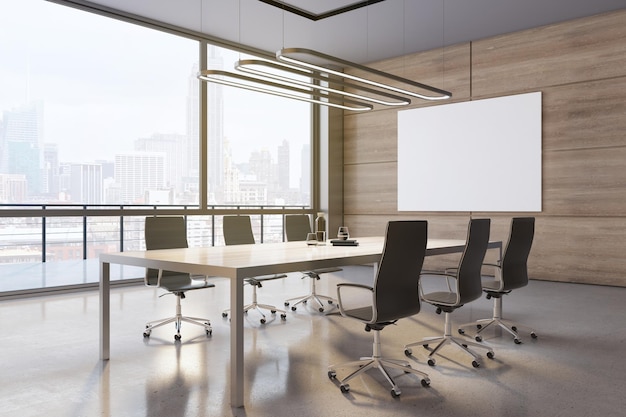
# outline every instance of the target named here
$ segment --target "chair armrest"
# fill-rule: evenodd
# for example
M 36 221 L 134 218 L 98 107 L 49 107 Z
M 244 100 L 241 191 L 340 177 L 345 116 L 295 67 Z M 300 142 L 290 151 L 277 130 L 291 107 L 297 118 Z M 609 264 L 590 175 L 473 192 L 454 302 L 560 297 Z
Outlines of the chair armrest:
M 341 283 L 337 285 L 337 294 L 338 306 L 341 313 L 344 314 L 346 310 L 351 310 L 355 308 L 366 306 L 373 305 L 373 297 L 374 291 L 373 287 L 367 285 L 355 283 Z M 368 301 L 365 301 L 366 297 Z
M 500 262 L 496 264 L 492 263 L 484 263 L 483 262 L 482 267 L 492 267 L 494 271 L 493 276 L 495 280 L 501 282 L 502 280 L 502 270 Z
M 163 270 L 159 269 L 158 272 L 156 284 L 151 284 L 149 280 L 148 273 L 149 275 L 149 270 L 150 269 L 146 268 L 144 276 L 144 282 L 145 286 L 152 287 L 157 287 L 157 288 L 161 286 L 161 281 Z
M 453 292 L 453 291 L 450 279 L 457 279 L 457 275 L 449 272 L 450 271 L 455 271 L 459 268 L 449 268 L 444 271 L 422 271 L 420 274 L 420 278 L 419 293 L 421 298 L 423 294 L 423 288 L 421 284 L 422 279 L 426 276 L 441 277 L 445 278 L 447 287 L 449 292 Z

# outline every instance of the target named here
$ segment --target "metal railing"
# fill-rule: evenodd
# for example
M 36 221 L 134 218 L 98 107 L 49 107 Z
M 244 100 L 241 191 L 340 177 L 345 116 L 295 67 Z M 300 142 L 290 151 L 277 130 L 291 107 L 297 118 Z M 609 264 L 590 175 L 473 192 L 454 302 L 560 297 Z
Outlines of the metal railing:
M 95 205 L 0 204 L 0 266 L 5 272 L 1 280 L 17 280 L 20 294 L 32 294 L 21 284 L 24 280 L 38 274 L 41 268 L 56 272 L 58 265 L 87 260 L 91 269 L 101 253 L 140 250 L 145 250 L 143 233 L 145 217 L 157 215 L 182 215 L 186 218 L 189 247 L 223 245 L 222 215 L 242 214 L 251 215 L 254 236 L 258 243 L 284 241 L 284 215 L 300 213 L 312 214 L 316 211 L 308 206 L 268 205 L 251 206 L 237 205 L 215 205 L 202 210 L 195 206 L 149 205 L 117 206 Z M 49 288 L 49 280 L 34 280 L 34 292 L 58 291 L 60 287 Z M 8 284 L 0 286 L 0 297 L 15 286 Z M 85 287 L 94 286 L 93 278 L 80 280 Z M 72 291 L 82 285 L 71 285 Z M 67 277 L 67 281 L 73 281 L 76 277 Z M 121 282 L 126 277 L 119 277 Z

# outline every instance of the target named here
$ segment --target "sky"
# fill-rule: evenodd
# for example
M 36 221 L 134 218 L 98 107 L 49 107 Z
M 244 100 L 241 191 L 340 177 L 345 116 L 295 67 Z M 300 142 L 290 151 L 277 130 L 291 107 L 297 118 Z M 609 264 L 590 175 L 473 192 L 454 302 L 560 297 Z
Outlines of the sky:
M 132 151 L 134 139 L 148 137 L 155 133 L 186 134 L 186 98 L 189 80 L 198 56 L 198 47 L 196 42 L 40 0 L 0 0 L 0 112 L 19 107 L 31 101 L 42 100 L 44 104 L 44 141 L 58 143 L 60 162 L 90 162 L 100 159 L 112 159 L 115 153 Z M 309 142 L 309 119 L 308 104 L 224 86 L 224 133 L 230 144 L 235 162 L 245 162 L 251 150 L 266 148 L 276 155 L 276 147 L 286 139 L 290 142 L 293 181 L 299 174 L 298 167 L 302 145 Z M 225 69 L 230 69 L 230 61 L 239 58 L 237 52 L 224 56 Z

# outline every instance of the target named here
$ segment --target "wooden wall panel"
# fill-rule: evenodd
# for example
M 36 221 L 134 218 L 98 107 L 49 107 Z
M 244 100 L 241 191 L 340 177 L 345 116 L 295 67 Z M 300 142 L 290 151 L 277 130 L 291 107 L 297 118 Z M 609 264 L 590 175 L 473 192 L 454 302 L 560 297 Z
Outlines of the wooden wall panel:
M 624 256 L 626 252 L 626 217 L 554 217 L 542 216 L 537 218 L 536 231 L 536 237 L 529 261 L 529 272 L 531 277 L 556 281 L 575 282 L 607 285 L 626 286 L 626 278 Z
M 472 43 L 472 97 L 478 97 L 508 94 L 557 85 L 624 76 L 626 69 L 626 11 L 620 11 L 605 14 L 476 41 Z
M 545 88 L 542 95 L 543 107 L 543 151 L 571 149 L 580 149 L 619 146 L 625 146 L 626 118 L 626 77 L 617 78 Z
M 397 111 L 375 111 L 357 115 L 352 114 L 344 117 L 344 163 L 348 164 L 357 163 L 364 163 L 397 161 Z
M 626 10 L 478 41 L 471 44 L 472 59 L 465 75 L 457 75 L 460 91 L 464 91 L 464 79 L 471 79 L 471 94 L 465 99 L 455 96 L 456 102 L 539 90 L 543 92 L 543 208 L 542 213 L 473 213 L 474 217 L 492 217 L 492 238 L 507 240 L 510 218 L 516 215 L 536 215 L 537 230 L 529 264 L 531 278 L 596 284 L 626 286 L 626 203 Z M 345 222 L 355 237 L 383 233 L 386 222 L 393 219 L 428 219 L 430 236 L 464 238 L 469 213 L 406 213 L 397 211 L 397 158 L 393 156 L 397 149 L 396 117 L 389 110 L 365 114 L 349 114 L 344 117 Z M 425 77 L 421 63 L 434 59 L 436 52 L 384 61 L 379 67 L 387 70 L 414 65 L 420 81 L 436 80 L 437 74 Z M 432 267 L 445 266 L 454 259 L 441 258 L 428 260 Z
M 555 215 L 600 217 L 605 216 L 624 216 L 626 212 L 626 146 L 610 148 L 581 149 L 547 152 L 543 153 L 543 212 Z
M 384 214 L 395 213 L 397 209 L 397 162 L 389 162 L 387 163 L 371 163 L 352 165 L 346 165 L 344 168 L 344 216 L 347 214 Z

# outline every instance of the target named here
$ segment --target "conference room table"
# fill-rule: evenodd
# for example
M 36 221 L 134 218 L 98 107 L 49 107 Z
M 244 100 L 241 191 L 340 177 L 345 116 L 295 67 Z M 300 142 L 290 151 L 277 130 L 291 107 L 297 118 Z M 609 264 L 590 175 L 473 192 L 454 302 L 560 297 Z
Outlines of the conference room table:
M 232 406 L 240 407 L 244 405 L 244 324 L 243 316 L 244 296 L 244 278 L 270 274 L 294 272 L 329 267 L 343 267 L 353 265 L 376 264 L 380 261 L 384 244 L 384 237 L 363 237 L 357 239 L 359 246 L 333 246 L 328 241 L 325 245 L 309 246 L 304 241 L 296 242 L 268 243 L 252 245 L 223 246 L 110 253 L 100 254 L 100 283 L 99 287 L 100 309 L 100 359 L 105 361 L 110 359 L 110 264 L 118 264 L 195 274 L 230 278 L 230 346 L 230 401 Z M 463 252 L 466 240 L 429 239 L 426 256 Z M 502 241 L 489 242 L 489 248 L 502 250 Z

